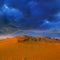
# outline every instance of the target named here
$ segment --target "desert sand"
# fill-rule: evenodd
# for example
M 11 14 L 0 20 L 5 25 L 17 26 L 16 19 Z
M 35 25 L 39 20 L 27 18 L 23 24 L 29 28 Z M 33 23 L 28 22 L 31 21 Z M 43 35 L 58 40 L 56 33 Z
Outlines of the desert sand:
M 60 60 L 60 40 L 58 39 L 51 38 L 47 37 L 39 37 L 25 36 L 17 36 L 13 38 L 9 38 L 1 40 L 0 41 L 0 60 Z

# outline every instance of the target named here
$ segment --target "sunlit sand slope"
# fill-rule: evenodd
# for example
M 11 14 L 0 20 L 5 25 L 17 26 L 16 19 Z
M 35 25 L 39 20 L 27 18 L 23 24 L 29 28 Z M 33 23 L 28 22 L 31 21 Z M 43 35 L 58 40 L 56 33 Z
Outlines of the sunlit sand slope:
M 12 38 L 8 38 L 4 40 L 1 40 L 0 43 L 0 60 L 60 60 L 60 41 L 57 39 L 53 39 L 46 37 L 35 37 L 21 36 L 17 36 L 19 37 Z

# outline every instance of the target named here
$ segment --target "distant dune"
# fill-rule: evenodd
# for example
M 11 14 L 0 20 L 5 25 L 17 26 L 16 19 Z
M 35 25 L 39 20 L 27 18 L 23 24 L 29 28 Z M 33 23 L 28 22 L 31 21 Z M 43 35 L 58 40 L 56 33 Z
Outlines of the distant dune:
M 60 60 L 60 40 L 55 38 L 46 37 L 40 36 L 36 37 L 21 35 L 23 36 L 17 36 L 12 38 L 2 39 L 0 41 L 0 60 Z

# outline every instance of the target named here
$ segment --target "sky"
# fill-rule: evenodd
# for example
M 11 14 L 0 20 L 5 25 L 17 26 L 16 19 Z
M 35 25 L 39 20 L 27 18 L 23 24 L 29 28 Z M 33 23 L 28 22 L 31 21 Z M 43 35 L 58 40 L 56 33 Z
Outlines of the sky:
M 38 31 L 38 29 L 41 33 L 42 31 L 41 36 L 43 34 L 44 36 L 43 31 L 46 32 L 48 30 L 50 33 L 51 31 L 51 34 L 49 35 L 49 32 L 47 35 L 49 36 L 57 36 L 58 37 L 59 36 L 60 37 L 60 0 L 0 0 L 0 35 L 7 35 L 12 33 L 19 32 L 19 30 L 32 30 Z M 30 31 L 28 32 L 31 33 Z M 52 31 L 53 33 L 52 35 Z M 57 34 L 58 32 L 59 34 Z

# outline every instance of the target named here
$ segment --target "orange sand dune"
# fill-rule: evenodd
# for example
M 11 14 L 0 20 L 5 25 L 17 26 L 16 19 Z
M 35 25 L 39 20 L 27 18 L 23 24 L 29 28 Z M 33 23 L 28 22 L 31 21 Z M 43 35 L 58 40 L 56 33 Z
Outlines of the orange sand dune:
M 57 39 L 53 39 L 46 37 L 34 37 L 22 36 L 18 36 L 14 38 L 8 38 L 4 40 L 1 40 L 0 43 L 0 60 L 60 60 L 60 41 Z M 53 40 L 55 41 L 52 41 Z

